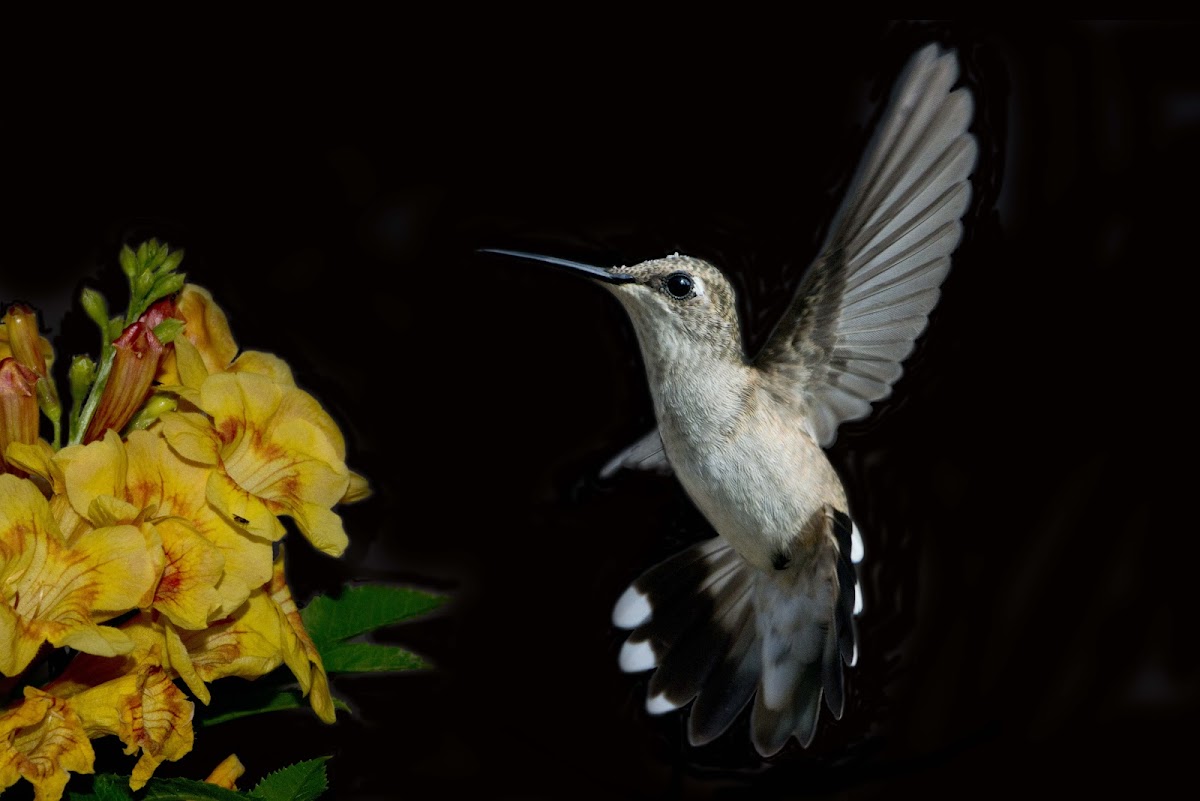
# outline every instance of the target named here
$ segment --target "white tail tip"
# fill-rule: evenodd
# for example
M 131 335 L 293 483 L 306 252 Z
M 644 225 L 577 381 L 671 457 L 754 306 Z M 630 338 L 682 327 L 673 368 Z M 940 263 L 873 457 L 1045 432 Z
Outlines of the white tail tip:
M 678 706 L 666 698 L 664 694 L 660 693 L 656 695 L 648 698 L 646 702 L 646 709 L 648 713 L 655 715 L 665 714 L 679 708 Z
M 864 557 L 865 551 L 862 537 L 856 525 L 852 524 L 851 541 L 851 562 L 858 565 Z
M 656 664 L 656 658 L 649 641 L 634 642 L 627 640 L 623 645 L 619 654 L 619 665 L 622 670 L 629 673 L 645 671 L 654 668 Z
M 631 585 L 619 598 L 614 608 L 612 618 L 614 625 L 620 628 L 631 629 L 638 627 L 649 619 L 651 615 L 651 608 L 648 597 Z

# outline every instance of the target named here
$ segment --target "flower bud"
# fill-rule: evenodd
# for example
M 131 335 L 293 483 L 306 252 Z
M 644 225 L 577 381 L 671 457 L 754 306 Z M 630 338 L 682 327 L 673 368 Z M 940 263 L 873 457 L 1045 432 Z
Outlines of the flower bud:
M 12 304 L 5 315 L 4 322 L 13 357 L 20 363 L 34 372 L 38 377 L 45 377 L 47 373 L 47 362 L 41 348 L 36 312 L 23 304 Z
M 24 472 L 7 464 L 3 454 L 9 444 L 16 442 L 30 444 L 36 442 L 38 437 L 38 404 L 36 393 L 37 375 L 14 358 L 8 357 L 0 361 L 0 473 L 8 472 L 23 476 Z
M 84 444 L 101 438 L 109 427 L 119 432 L 145 402 L 164 351 L 163 346 L 154 335 L 150 327 L 140 320 L 127 327 L 113 345 L 116 353 L 98 405 L 89 423 L 83 440 Z
M 138 318 L 138 322 L 145 324 L 151 331 L 165 320 L 169 318 L 178 318 L 175 300 L 169 297 L 158 301 L 152 305 Z
M 96 363 L 86 355 L 78 355 L 73 358 L 69 370 L 69 381 L 73 397 L 83 398 L 95 379 L 97 370 Z

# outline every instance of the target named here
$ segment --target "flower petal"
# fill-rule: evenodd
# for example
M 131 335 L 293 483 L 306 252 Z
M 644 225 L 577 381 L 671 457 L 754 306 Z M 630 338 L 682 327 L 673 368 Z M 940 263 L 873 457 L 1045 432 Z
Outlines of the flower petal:
M 355 472 L 351 471 L 349 475 L 349 483 L 345 493 L 339 502 L 345 504 L 361 501 L 371 496 L 372 491 L 366 478 Z
M 177 630 L 171 624 L 169 620 L 165 620 L 163 625 L 165 637 L 168 666 L 177 673 L 193 694 L 207 706 L 211 701 L 211 695 L 204 681 L 198 673 L 190 655 Z
M 72 773 L 92 773 L 94 769 L 94 752 L 81 720 L 74 710 L 70 701 L 52 696 L 33 687 L 25 687 L 25 699 L 21 704 L 0 716 L 0 793 L 23 777 L 34 786 L 37 801 L 59 801 Z
M 192 750 L 194 739 L 192 724 L 194 706 L 173 683 L 163 670 L 150 669 L 141 690 L 140 698 L 128 699 L 122 717 L 128 728 L 120 737 L 129 745 L 136 743 L 143 751 L 131 774 L 130 787 L 135 790 L 141 789 L 162 762 L 178 760 Z
M 185 338 L 178 338 L 174 344 L 175 362 L 179 381 L 183 388 L 187 390 L 198 391 L 210 372 L 197 348 Z M 185 393 L 188 400 L 194 403 L 198 396 L 192 392 Z M 160 380 L 166 381 L 160 375 Z
M 129 464 L 127 495 L 136 505 L 156 507 L 158 516 L 176 516 L 185 520 L 203 537 L 220 551 L 224 561 L 223 575 L 216 585 L 221 605 L 215 616 L 227 616 L 234 613 L 246 600 L 252 588 L 259 587 L 269 580 L 271 572 L 271 541 L 250 534 L 221 515 L 207 500 L 207 486 L 212 468 L 182 459 L 157 432 L 131 432 L 126 442 Z M 268 521 L 271 530 L 275 532 L 278 521 Z
M 207 289 L 193 284 L 185 284 L 176 301 L 176 314 L 186 322 L 183 336 L 201 357 L 208 372 L 225 371 L 237 353 L 238 347 L 233 338 L 226 316 Z
M 234 372 L 241 372 L 252 373 L 268 377 L 277 383 L 290 386 L 295 386 L 293 374 L 289 366 L 281 359 L 274 355 L 256 351 L 246 351 L 239 356 L 230 368 Z
M 57 647 L 68 645 L 82 651 L 107 655 L 126 653 L 133 647 L 126 635 L 114 629 L 98 627 L 96 623 L 135 608 L 158 579 L 146 537 L 138 527 L 126 525 L 95 529 L 83 534 L 70 547 L 63 543 L 47 503 L 32 482 L 0 474 L 0 641 L 12 644 L 0 650 L 0 673 L 15 675 L 25 668 L 44 640 Z
M 192 721 L 194 706 L 174 684 L 166 670 L 157 665 L 143 664 L 130 672 L 71 696 L 69 700 L 90 736 L 116 735 L 126 745 L 126 754 L 132 754 L 141 749 L 142 754 L 133 771 L 130 787 L 136 790 L 144 786 L 160 762 L 179 759 L 191 750 L 193 743 Z
M 225 559 L 220 551 L 179 518 L 168 518 L 156 522 L 155 527 L 162 538 L 162 547 L 166 557 L 166 564 L 154 595 L 153 607 L 162 612 L 176 625 L 188 629 L 201 629 L 206 627 L 210 618 L 220 608 L 221 599 L 216 587 L 223 574 Z
M 344 529 L 341 517 L 326 507 L 311 503 L 303 503 L 296 506 L 288 504 L 288 510 L 302 532 L 315 548 L 331 556 L 341 556 L 348 545 L 349 541 Z
M 236 754 L 231 754 L 216 767 L 205 780 L 204 782 L 236 791 L 236 782 L 245 772 L 245 768 Z
M 217 622 L 202 631 L 180 631 L 179 636 L 186 648 L 197 676 L 207 683 L 228 676 L 239 676 L 249 679 L 256 678 L 272 671 L 283 662 L 284 628 L 275 606 L 266 592 L 260 589 L 252 592 L 247 602 L 233 618 Z
M 92 500 L 100 496 L 123 497 L 127 464 L 124 445 L 117 433 L 109 428 L 103 437 L 86 445 L 69 446 L 60 450 L 55 459 L 62 468 L 67 495 L 74 510 L 82 516 L 87 517 Z
M 194 412 L 175 412 L 163 414 L 161 418 L 163 435 L 172 449 L 185 459 L 203 465 L 214 465 L 218 462 L 219 440 L 208 419 L 202 414 Z
M 61 635 L 47 637 L 55 647 L 69 647 L 82 652 L 104 657 L 111 657 L 129 653 L 133 648 L 133 644 L 125 633 L 115 628 L 85 623 L 65 630 Z
M 40 440 L 34 444 L 18 443 L 11 443 L 5 453 L 6 460 L 27 472 L 43 479 L 54 493 L 62 493 L 66 491 L 61 469 L 54 461 L 55 452 L 48 442 Z
M 336 716 L 328 681 L 320 654 L 307 631 L 286 580 L 284 568 L 284 555 L 282 547 L 274 564 L 273 575 L 269 588 L 271 596 L 286 624 L 295 645 L 284 650 L 292 654 L 291 658 L 285 658 L 304 691 L 308 693 L 312 707 L 322 721 L 331 724 L 335 722 Z M 306 664 L 298 664 L 297 649 Z
M 263 501 L 240 486 L 225 473 L 214 470 L 208 478 L 206 496 L 209 503 L 227 519 L 251 534 L 272 541 L 277 541 L 285 535 L 286 530 Z

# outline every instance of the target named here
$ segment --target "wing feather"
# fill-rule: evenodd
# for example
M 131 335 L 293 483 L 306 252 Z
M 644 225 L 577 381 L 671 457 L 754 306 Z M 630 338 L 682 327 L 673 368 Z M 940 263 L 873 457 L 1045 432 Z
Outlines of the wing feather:
M 973 98 L 966 88 L 951 89 L 959 76 L 955 52 L 940 53 L 937 45 L 929 45 L 914 56 L 898 81 L 884 116 L 860 163 L 820 253 L 805 276 L 794 300 L 755 361 L 774 394 L 803 411 L 823 447 L 833 443 L 839 424 L 869 415 L 871 403 L 888 396 L 940 296 L 940 287 L 950 268 L 950 257 L 962 238 L 962 217 L 970 204 L 971 190 L 968 180 L 977 158 L 977 143 L 968 131 L 973 115 Z
M 603 479 L 610 478 L 622 469 L 645 470 L 665 475 L 670 474 L 672 469 L 665 452 L 657 427 L 609 460 L 600 470 L 599 477 Z

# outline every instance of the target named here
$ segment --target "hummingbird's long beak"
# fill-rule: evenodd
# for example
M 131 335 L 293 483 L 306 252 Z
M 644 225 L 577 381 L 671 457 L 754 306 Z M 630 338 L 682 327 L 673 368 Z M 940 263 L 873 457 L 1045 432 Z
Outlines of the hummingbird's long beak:
M 615 273 L 603 268 L 575 261 L 521 251 L 503 249 L 483 248 L 477 252 L 504 255 L 553 265 L 565 268 L 572 271 L 607 283 L 618 284 L 630 283 L 636 280 L 634 276 L 622 273 Z

